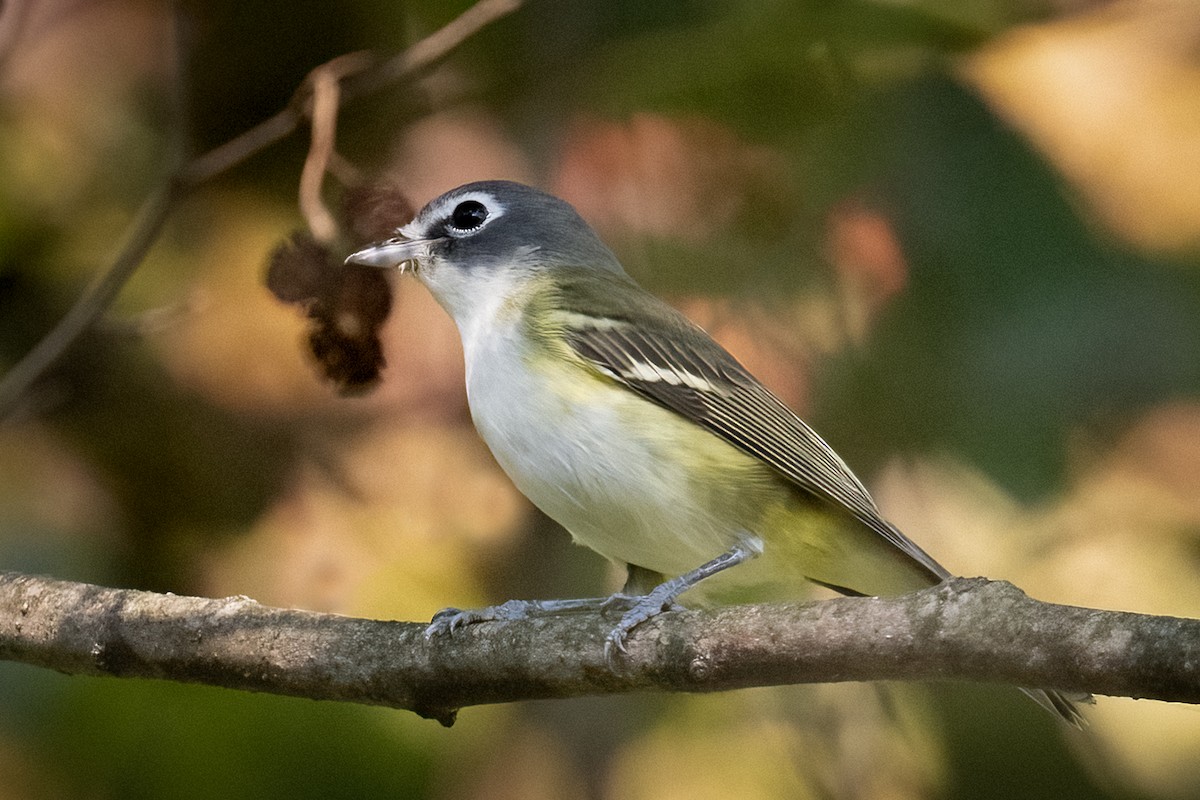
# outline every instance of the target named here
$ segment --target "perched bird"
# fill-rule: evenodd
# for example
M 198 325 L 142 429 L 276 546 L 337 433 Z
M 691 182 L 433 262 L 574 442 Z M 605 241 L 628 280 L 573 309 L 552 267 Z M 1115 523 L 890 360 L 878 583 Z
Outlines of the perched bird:
M 883 517 L 864 486 L 828 445 L 701 328 L 633 282 L 612 253 L 570 205 L 541 191 L 513 182 L 487 181 L 463 185 L 433 200 L 393 237 L 352 254 L 347 262 L 412 271 L 456 322 L 465 352 L 467 393 L 473 421 L 498 462 L 522 492 L 582 544 L 629 569 L 626 591 L 606 600 L 519 601 L 472 611 L 447 610 L 434 618 L 427 635 L 440 635 L 468 623 L 617 603 L 625 611 L 605 644 L 610 656 L 622 650 L 630 630 L 673 605 L 678 596 L 702 583 L 701 590 L 800 584 L 804 579 L 853 595 L 893 595 L 935 585 L 951 574 Z M 1030 696 L 1074 723 L 1080 718 L 1072 703 L 1057 692 L 1035 690 Z

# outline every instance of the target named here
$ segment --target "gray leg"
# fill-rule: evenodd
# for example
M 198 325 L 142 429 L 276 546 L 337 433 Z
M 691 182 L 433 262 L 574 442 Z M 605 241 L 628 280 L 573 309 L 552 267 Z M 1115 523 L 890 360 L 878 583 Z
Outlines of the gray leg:
M 675 601 L 678 596 L 707 578 L 756 556 L 760 550 L 749 543 L 739 543 L 728 551 L 695 569 L 678 577 L 663 581 L 660 574 L 635 565 L 629 565 L 629 575 L 625 589 L 606 598 L 588 598 L 557 600 L 511 600 L 499 605 L 469 610 L 447 608 L 435 614 L 424 635 L 426 639 L 448 634 L 468 624 L 492 621 L 518 621 L 537 616 L 579 612 L 625 609 L 619 623 L 606 638 L 605 657 L 612 663 L 616 652 L 625 653 L 624 643 L 631 629 L 667 610 L 677 607 Z M 647 591 L 654 581 L 662 581 Z M 646 592 L 640 596 L 632 592 Z
M 426 639 L 451 633 L 463 626 L 479 622 L 520 620 L 538 616 L 589 611 L 610 611 L 614 609 L 626 610 L 633 607 L 642 597 L 664 581 L 662 574 L 629 563 L 626 582 L 622 590 L 606 598 L 591 598 L 552 600 L 511 600 L 499 605 L 476 609 L 464 610 L 456 608 L 446 608 L 436 613 L 425 632 Z

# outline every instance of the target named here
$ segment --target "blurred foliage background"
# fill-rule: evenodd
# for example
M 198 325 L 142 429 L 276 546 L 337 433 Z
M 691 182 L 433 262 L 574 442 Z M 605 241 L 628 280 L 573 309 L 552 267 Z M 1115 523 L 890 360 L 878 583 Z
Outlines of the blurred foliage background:
M 955 572 L 1013 580 L 1039 599 L 1182 616 L 1200 616 L 1200 18 L 1193 0 L 660 0 L 534 0 L 470 40 L 431 75 L 348 103 L 340 118 L 338 151 L 360 174 L 394 184 L 418 205 L 465 180 L 506 177 L 541 185 L 576 204 L 645 285 L 676 302 L 813 422 L 869 483 L 888 516 Z M 519 596 L 586 596 L 612 589 L 617 576 L 535 512 L 508 484 L 468 424 L 456 332 L 416 282 L 396 283 L 383 384 L 366 398 L 338 398 L 305 356 L 303 320 L 261 287 L 269 251 L 302 223 L 295 195 L 308 140 L 303 130 L 189 195 L 119 301 L 0 426 L 0 566 L 72 579 L 399 619 Z M 0 798 L 410 797 L 415 798 L 1188 798 L 1200 793 L 1200 709 L 1100 697 L 1087 736 L 1069 736 L 1047 715 L 1005 687 L 828 686 L 748 691 L 709 697 L 619 697 L 465 710 L 452 730 L 404 713 L 149 682 L 79 679 L 3 663 L 0 677 Z M 116 251 L 140 201 L 166 177 L 176 59 L 169 6 L 148 0 L 28 0 L 0 5 L 0 369 L 7 369 L 43 336 Z M 190 146 L 202 153 L 279 110 L 312 67 L 349 50 L 397 51 L 461 13 L 469 2 L 183 2 L 182 86 Z

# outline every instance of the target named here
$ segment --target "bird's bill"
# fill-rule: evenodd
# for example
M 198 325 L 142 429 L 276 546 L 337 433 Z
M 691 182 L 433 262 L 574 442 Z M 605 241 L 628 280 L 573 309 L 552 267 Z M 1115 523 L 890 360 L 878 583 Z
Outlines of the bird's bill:
M 353 253 L 345 259 L 345 263 L 384 268 L 399 268 L 402 272 L 414 268 L 418 260 L 424 254 L 429 241 L 424 239 L 411 239 L 401 236 L 370 245 Z

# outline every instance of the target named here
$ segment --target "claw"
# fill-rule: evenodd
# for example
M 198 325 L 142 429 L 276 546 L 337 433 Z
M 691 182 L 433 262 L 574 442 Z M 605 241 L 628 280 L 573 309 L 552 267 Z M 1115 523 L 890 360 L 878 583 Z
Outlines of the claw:
M 424 632 L 424 639 L 430 640 L 437 636 L 450 635 L 456 630 L 471 622 L 476 621 L 473 617 L 474 612 L 466 611 L 456 608 L 445 608 L 435 614 Z
M 482 622 L 501 621 L 518 621 L 542 614 L 560 613 L 578 608 L 586 607 L 590 603 L 593 608 L 598 601 L 584 600 L 544 601 L 509 600 L 502 604 L 478 609 L 461 610 L 457 608 L 446 608 L 436 613 L 425 631 L 425 638 L 429 640 L 437 636 L 449 635 L 466 626 Z
M 657 591 L 641 597 L 630 597 L 622 595 L 615 595 L 609 599 L 628 602 L 628 607 L 618 623 L 606 637 L 604 649 L 605 660 L 611 668 L 615 668 L 615 663 L 619 656 L 627 654 L 626 642 L 630 633 L 641 624 L 665 612 L 683 608 L 670 599 L 664 600 Z
M 619 656 L 627 654 L 627 650 L 624 643 L 627 633 L 617 628 L 612 631 L 606 638 L 604 648 L 604 655 L 605 661 L 609 668 L 615 670 Z
M 675 601 L 678 596 L 706 578 L 745 561 L 761 552 L 761 543 L 756 539 L 748 536 L 746 541 L 741 541 L 728 551 L 687 573 L 665 581 L 643 596 L 633 597 L 620 593 L 614 595 L 601 606 L 606 609 L 613 605 L 630 603 L 618 624 L 607 636 L 604 649 L 605 658 L 611 668 L 618 653 L 623 654 L 627 652 L 625 643 L 630 632 L 639 625 L 666 611 L 681 608 Z

